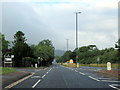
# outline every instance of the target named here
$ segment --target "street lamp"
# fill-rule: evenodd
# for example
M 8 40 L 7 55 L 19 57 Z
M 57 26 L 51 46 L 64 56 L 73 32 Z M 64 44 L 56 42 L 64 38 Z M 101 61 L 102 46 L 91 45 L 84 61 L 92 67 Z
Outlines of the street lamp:
M 76 57 L 77 67 L 79 67 L 78 58 L 78 53 L 77 55 L 78 47 L 78 14 L 82 13 L 80 12 L 75 12 L 76 20 Z
M 70 39 L 66 39 L 67 41 L 67 52 L 68 50 L 68 40 Z

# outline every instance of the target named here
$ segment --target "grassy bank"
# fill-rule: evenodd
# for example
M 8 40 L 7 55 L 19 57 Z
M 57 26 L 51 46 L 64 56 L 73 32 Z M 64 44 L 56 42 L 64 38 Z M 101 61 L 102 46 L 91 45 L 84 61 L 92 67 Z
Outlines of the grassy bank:
M 69 63 L 61 63 L 61 65 L 69 67 L 76 68 L 76 64 L 74 62 L 73 64 Z
M 93 67 L 107 67 L 107 64 L 80 64 L 80 66 L 84 66 Z M 65 66 L 70 67 L 76 68 L 77 67 L 75 63 L 72 64 L 68 63 L 58 63 Z M 118 64 L 112 64 L 112 68 L 120 68 L 120 65 Z
M 80 66 L 84 66 L 95 67 L 107 67 L 107 64 L 80 64 Z M 112 68 L 120 68 L 120 65 L 118 64 L 112 64 Z
M 16 69 L 15 68 L 5 67 L 0 67 L 0 75 L 3 75 L 8 74 L 14 72 L 16 72 Z

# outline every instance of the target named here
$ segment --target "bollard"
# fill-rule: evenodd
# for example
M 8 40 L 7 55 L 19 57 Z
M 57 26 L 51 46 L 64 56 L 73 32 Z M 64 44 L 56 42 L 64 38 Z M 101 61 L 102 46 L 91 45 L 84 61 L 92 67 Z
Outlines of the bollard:
M 77 68 L 81 67 L 80 66 L 78 62 L 77 64 Z
M 107 62 L 107 70 L 110 71 L 111 69 L 111 63 L 109 62 Z
M 35 68 L 37 68 L 37 64 L 35 64 Z

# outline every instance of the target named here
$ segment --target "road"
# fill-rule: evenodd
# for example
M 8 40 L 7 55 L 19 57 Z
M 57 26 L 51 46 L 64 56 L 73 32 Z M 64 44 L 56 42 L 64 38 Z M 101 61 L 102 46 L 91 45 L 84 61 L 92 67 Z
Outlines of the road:
M 94 68 L 87 67 L 75 68 L 71 68 L 63 66 L 56 64 L 52 64 L 54 65 L 50 67 L 42 70 L 38 70 L 34 72 L 36 73 L 31 77 L 18 84 L 12 88 L 10 89 L 17 88 L 66 88 L 71 90 L 73 88 L 85 88 L 90 89 L 90 88 L 94 89 L 96 88 L 98 90 L 98 87 L 101 90 L 103 89 L 108 90 L 119 90 L 119 88 L 120 88 L 118 84 L 120 81 L 118 81 L 114 79 L 100 75 L 99 76 L 96 72 L 96 69 Z

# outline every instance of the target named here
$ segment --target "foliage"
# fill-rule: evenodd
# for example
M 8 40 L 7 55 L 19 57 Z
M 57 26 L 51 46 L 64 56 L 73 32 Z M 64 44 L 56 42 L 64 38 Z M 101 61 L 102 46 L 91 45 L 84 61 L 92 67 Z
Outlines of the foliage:
M 0 51 L 1 49 L 3 54 L 4 55 L 8 49 L 9 45 L 9 41 L 6 40 L 4 34 L 1 34 L 0 32 L 0 49 L 1 47 Z
M 51 64 L 54 58 L 54 48 L 51 41 L 49 40 L 45 40 L 41 41 L 38 45 L 36 45 L 34 54 L 35 54 L 36 57 L 39 57 L 43 59 L 43 61 L 40 61 L 44 64 L 42 65 L 46 65 Z
M 100 63 L 98 64 L 110 62 L 113 63 L 117 63 L 118 61 L 119 60 L 117 54 L 118 56 L 118 53 L 116 49 L 112 48 L 107 48 L 100 50 L 98 49 L 96 45 L 87 45 L 89 46 L 84 46 L 79 48 L 77 52 L 76 48 L 73 52 L 68 51 L 61 57 L 57 59 L 57 62 L 65 62 L 70 59 L 71 59 L 75 60 L 73 61 L 76 62 L 76 58 L 75 58 L 77 53 L 78 56 L 78 59 L 79 63 L 84 64 L 91 64 Z M 98 62 L 97 60 L 99 56 L 100 60 Z
M 24 36 L 24 33 L 20 31 L 18 31 L 14 36 L 14 43 L 13 41 L 14 45 L 12 48 L 12 53 L 13 53 L 15 57 L 14 60 L 15 66 L 21 66 L 19 67 L 23 66 L 23 62 L 22 58 L 25 57 L 32 57 L 33 55 L 33 54 L 31 49 L 25 41 L 26 40 Z

